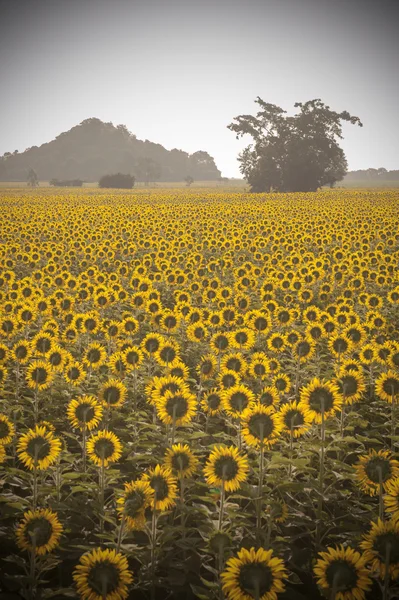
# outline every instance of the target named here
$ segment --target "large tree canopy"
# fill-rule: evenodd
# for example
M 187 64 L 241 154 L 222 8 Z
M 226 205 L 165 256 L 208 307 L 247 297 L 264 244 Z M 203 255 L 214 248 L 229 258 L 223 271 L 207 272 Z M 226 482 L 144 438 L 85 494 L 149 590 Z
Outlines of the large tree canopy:
M 314 191 L 324 185 L 333 185 L 342 179 L 347 171 L 347 164 L 344 152 L 337 143 L 337 139 L 342 139 L 342 121 L 363 126 L 359 118 L 351 115 L 346 111 L 339 113 L 333 111 L 319 99 L 293 105 L 300 110 L 293 116 L 287 116 L 286 111 L 275 105 L 266 103 L 259 96 L 256 101 L 260 108 L 256 115 L 238 115 L 228 127 L 236 133 L 238 138 L 248 134 L 254 139 L 253 143 L 244 149 L 239 158 L 240 170 L 251 186 L 253 192 L 278 191 L 285 192 L 304 191 Z

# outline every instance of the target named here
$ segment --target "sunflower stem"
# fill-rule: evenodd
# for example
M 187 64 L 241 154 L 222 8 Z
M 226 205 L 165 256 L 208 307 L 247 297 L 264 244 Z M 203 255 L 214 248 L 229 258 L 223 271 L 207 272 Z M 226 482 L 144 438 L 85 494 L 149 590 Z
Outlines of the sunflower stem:
M 261 442 L 260 446 L 259 469 L 258 494 L 257 505 L 256 528 L 256 536 L 258 541 L 260 541 L 261 531 L 262 500 L 263 479 L 264 457 L 263 429 L 263 424 L 261 424 Z
M 394 437 L 396 433 L 396 426 L 395 419 L 396 417 L 395 412 L 396 414 L 395 407 L 395 400 L 393 392 L 392 391 L 392 396 L 391 400 L 392 400 L 391 421 L 391 450 L 394 451 L 395 444 L 394 441 Z
M 293 423 L 294 419 L 292 417 L 290 425 L 289 451 L 289 458 L 288 477 L 290 481 L 292 474 L 292 470 L 293 450 Z
M 102 459 L 99 475 L 100 509 L 100 529 L 101 535 L 104 531 L 104 519 L 105 513 L 104 500 L 105 478 L 104 459 Z
M 39 409 L 38 388 L 38 385 L 35 386 L 34 399 L 34 421 L 35 425 L 38 423 Z
M 390 571 L 390 561 L 391 549 L 391 545 L 388 541 L 387 546 L 387 548 L 385 560 L 385 573 L 384 577 L 383 596 L 383 600 L 388 600 L 389 598 L 389 593 Z
M 34 465 L 33 472 L 33 499 L 32 497 L 33 510 L 35 510 L 37 506 L 38 487 L 37 483 L 38 475 L 36 463 L 36 460 Z
M 384 514 L 383 493 L 383 485 L 382 474 L 382 470 L 380 466 L 377 466 L 378 477 L 379 481 L 379 517 L 382 521 L 383 519 Z
M 123 513 L 121 523 L 119 529 L 117 542 L 116 551 L 118 553 L 120 552 L 120 548 L 123 538 L 125 522 L 125 513 Z
M 340 435 L 342 439 L 344 436 L 344 427 L 345 409 L 345 403 L 346 399 L 344 394 L 343 402 L 341 410 L 340 427 Z
M 222 527 L 223 519 L 224 507 L 225 495 L 225 491 L 224 472 L 223 474 L 221 490 L 220 505 L 218 528 L 219 532 L 220 531 Z M 224 471 L 224 466 L 223 469 Z
M 317 510 L 316 537 L 316 545 L 318 548 L 320 544 L 321 530 L 321 524 L 323 505 L 324 476 L 324 466 L 325 444 L 325 416 L 324 397 L 321 400 L 321 439 L 320 456 L 319 479 L 319 494 Z
M 156 489 L 154 492 L 154 504 L 152 516 L 151 539 L 151 600 L 155 600 L 156 591 L 155 582 L 155 561 L 156 539 L 157 531 L 156 524 L 157 526 L 156 503 Z
M 172 447 L 174 443 L 175 434 L 176 424 L 176 410 L 177 408 L 176 403 L 173 407 L 172 418 L 172 422 L 171 441 L 170 443 L 171 447 Z
M 30 587 L 29 596 L 30 600 L 34 600 L 36 595 L 36 532 L 34 532 L 32 538 L 32 547 L 30 559 L 30 574 L 29 579 Z
M 86 473 L 86 462 L 87 458 L 86 439 L 86 424 L 84 424 L 83 429 L 82 438 L 82 442 L 83 466 L 83 473 Z

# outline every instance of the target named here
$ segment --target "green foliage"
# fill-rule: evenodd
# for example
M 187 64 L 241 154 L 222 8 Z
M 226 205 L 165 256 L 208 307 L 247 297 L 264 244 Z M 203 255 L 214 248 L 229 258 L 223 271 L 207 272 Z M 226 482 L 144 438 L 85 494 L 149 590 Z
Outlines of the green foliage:
M 117 173 L 115 174 L 110 174 L 104 175 L 100 178 L 99 183 L 99 188 L 109 188 L 132 189 L 135 182 L 135 177 L 129 174 Z

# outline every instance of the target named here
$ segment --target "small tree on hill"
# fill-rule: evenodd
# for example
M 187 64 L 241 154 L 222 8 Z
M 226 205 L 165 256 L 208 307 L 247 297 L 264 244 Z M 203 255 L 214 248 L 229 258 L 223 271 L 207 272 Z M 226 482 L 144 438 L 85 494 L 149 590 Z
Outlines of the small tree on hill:
M 99 188 L 109 188 L 132 189 L 135 182 L 135 177 L 129 174 L 115 173 L 117 174 L 109 174 L 102 176 L 99 182 Z
M 271 191 L 288 192 L 303 192 L 314 191 L 324 185 L 332 185 L 343 178 L 347 170 L 347 164 L 344 152 L 337 144 L 337 138 L 342 140 L 342 121 L 363 126 L 358 117 L 352 116 L 346 111 L 339 113 L 333 111 L 319 99 L 311 100 L 303 104 L 298 102 L 294 106 L 300 110 L 292 117 L 286 116 L 286 111 L 275 105 L 267 103 L 258 97 L 256 101 L 260 108 L 256 115 L 238 115 L 228 128 L 236 133 L 238 138 L 246 134 L 252 136 L 254 143 L 245 148 L 239 158 L 241 172 L 250 184 L 252 192 L 267 192 Z
M 190 175 L 186 176 L 184 179 L 185 183 L 186 181 L 186 186 L 189 187 L 191 186 L 194 181 L 194 178 Z
M 38 177 L 36 171 L 32 168 L 31 167 L 28 173 L 27 180 L 28 187 L 29 186 L 33 188 L 38 186 L 39 184 Z

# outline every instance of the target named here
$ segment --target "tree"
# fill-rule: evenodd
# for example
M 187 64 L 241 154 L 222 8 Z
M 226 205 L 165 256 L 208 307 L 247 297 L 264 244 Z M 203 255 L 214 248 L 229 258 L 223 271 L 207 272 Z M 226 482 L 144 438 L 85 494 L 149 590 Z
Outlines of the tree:
M 190 187 L 193 182 L 194 182 L 194 178 L 191 175 L 187 175 L 184 179 L 185 182 L 187 187 Z
M 150 182 L 154 182 L 160 179 L 161 173 L 161 166 L 159 163 L 148 157 L 139 158 L 136 170 L 136 175 L 138 180 L 144 182 L 147 186 Z
M 302 192 L 315 191 L 324 184 L 332 186 L 343 178 L 347 171 L 347 164 L 344 152 L 337 143 L 337 138 L 342 139 L 342 125 L 344 121 L 363 127 L 358 117 L 351 116 L 346 110 L 340 113 L 333 111 L 319 99 L 293 105 L 300 110 L 292 117 L 286 116 L 286 111 L 275 105 L 265 102 L 258 96 L 255 102 L 261 107 L 256 115 L 239 115 L 227 127 L 236 133 L 237 139 L 249 133 L 255 142 L 245 148 L 239 156 L 240 170 L 250 185 L 252 192 L 267 192 L 271 191 L 288 192 Z
M 110 174 L 102 176 L 99 181 L 99 188 L 110 188 L 131 189 L 134 185 L 135 181 L 135 177 L 128 174 L 117 173 L 115 174 Z
M 28 173 L 27 180 L 27 182 L 28 186 L 35 187 L 36 187 L 39 185 L 38 178 L 36 171 L 32 168 L 31 167 Z

